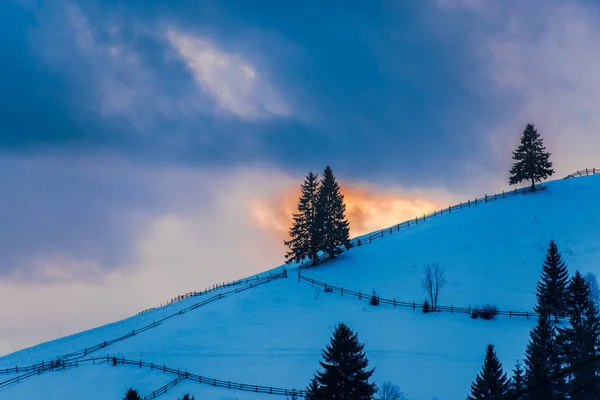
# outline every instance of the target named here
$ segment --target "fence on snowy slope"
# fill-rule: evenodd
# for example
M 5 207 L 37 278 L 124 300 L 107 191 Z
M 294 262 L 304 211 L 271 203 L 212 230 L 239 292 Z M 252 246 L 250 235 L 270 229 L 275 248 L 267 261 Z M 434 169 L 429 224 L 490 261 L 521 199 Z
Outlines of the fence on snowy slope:
M 414 226 L 424 222 L 429 219 L 437 217 L 446 214 L 487 203 L 519 195 L 523 195 L 535 193 L 539 190 L 543 190 L 547 186 L 541 185 L 533 193 L 529 187 L 525 187 L 491 195 L 484 195 L 483 197 L 475 199 L 439 210 L 436 210 L 428 214 L 406 221 L 397 224 L 371 233 L 356 237 L 350 240 L 350 248 L 355 248 L 372 242 L 373 240 L 384 237 L 386 235 L 390 235 L 394 232 Z M 311 268 L 312 260 L 305 260 L 300 264 L 299 271 L 303 269 Z M 330 259 L 327 253 L 319 253 L 317 261 L 322 262 Z
M 139 314 L 159 308 L 165 306 L 181 301 L 191 297 L 196 297 L 225 288 L 229 287 L 238 286 L 242 284 L 247 284 L 255 281 L 260 278 L 257 275 L 255 280 L 255 278 L 238 279 L 240 280 L 233 281 L 226 283 L 216 284 L 209 288 L 199 292 L 189 292 L 185 294 L 181 294 L 174 297 L 165 303 L 160 305 L 156 307 L 152 307 L 139 312 Z
M 169 389 L 177 385 L 184 380 L 187 379 L 187 375 L 180 375 L 174 379 L 158 389 L 147 395 L 143 397 L 143 400 L 151 400 L 155 399 L 160 396 L 167 393 L 168 389 Z
M 155 327 L 172 318 L 180 315 L 233 294 L 239 293 L 256 287 L 282 277 L 282 273 L 252 280 L 246 285 L 227 292 L 221 293 L 189 306 L 152 323 L 121 336 L 98 344 L 94 346 L 70 353 L 61 355 L 57 359 L 62 360 L 66 360 L 85 357 L 97 351 L 105 348 L 115 343 L 125 340 Z M 49 365 L 54 360 L 29 366 L 4 369 L 0 370 L 0 374 L 4 374 L 24 372 L 36 371 L 40 366 Z
M 364 300 L 371 301 L 373 294 L 366 294 L 359 291 L 348 290 L 341 287 L 338 287 L 303 276 L 299 274 L 299 280 L 308 282 L 315 286 L 322 287 L 328 291 L 334 292 L 338 292 L 342 295 L 349 295 L 357 298 L 360 300 Z M 422 310 L 423 306 L 423 303 L 397 301 L 396 299 L 387 299 L 376 296 L 380 304 L 385 304 L 392 305 L 395 307 L 411 308 L 413 310 Z M 474 312 L 482 311 L 481 309 L 469 307 L 443 306 L 437 306 L 436 309 L 439 312 L 447 312 L 461 314 L 471 314 Z M 498 310 L 496 315 L 505 315 L 511 317 L 536 317 L 540 315 L 534 312 L 507 311 Z
M 563 179 L 567 179 L 577 177 L 592 175 L 600 174 L 600 168 L 586 168 L 586 169 L 578 171 L 567 176 Z
M 210 378 L 177 369 L 146 362 L 121 358 L 107 356 L 95 357 L 81 360 L 59 361 L 49 364 L 41 365 L 36 369 L 25 374 L 14 377 L 6 381 L 0 383 L 0 389 L 22 382 L 34 376 L 40 375 L 46 372 L 65 370 L 75 368 L 81 365 L 95 365 L 110 364 L 114 366 L 123 365 L 129 365 L 154 371 L 172 374 L 194 382 L 224 388 L 266 394 L 305 397 L 305 392 L 301 390 L 289 389 L 240 383 Z M 166 393 L 168 388 L 173 387 L 172 381 L 144 398 L 155 398 L 162 394 Z

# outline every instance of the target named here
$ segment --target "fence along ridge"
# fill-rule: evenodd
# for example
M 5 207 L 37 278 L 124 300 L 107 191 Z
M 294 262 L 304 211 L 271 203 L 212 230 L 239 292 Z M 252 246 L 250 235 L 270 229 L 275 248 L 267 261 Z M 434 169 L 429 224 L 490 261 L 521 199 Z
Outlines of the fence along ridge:
M 250 278 L 240 279 L 226 283 L 216 284 L 209 288 L 199 292 L 195 291 L 177 295 L 173 297 L 168 301 L 163 304 L 162 303 L 158 306 L 148 308 L 139 312 L 138 315 L 143 313 L 157 309 L 186 299 L 190 297 L 195 297 L 199 296 L 225 288 L 235 286 L 241 285 L 243 283 L 253 282 L 259 279 L 264 279 L 269 277 L 259 277 L 259 275 L 256 275 L 256 279 L 252 277 Z
M 416 217 L 412 219 L 366 234 L 351 239 L 349 247 L 345 251 L 370 243 L 374 240 L 399 231 L 424 222 L 429 219 L 433 218 L 456 211 L 478 206 L 479 204 L 492 202 L 510 197 L 535 193 L 546 188 L 546 185 L 539 185 L 534 192 L 529 186 L 499 193 L 488 195 L 487 194 L 480 198 L 475 198 L 464 203 L 463 202 L 443 209 L 433 211 L 420 217 Z M 307 269 L 311 267 L 312 261 L 308 259 L 305 259 L 301 262 L 298 270 Z M 328 254 L 321 252 L 317 256 L 317 263 L 331 260 Z M 341 252 L 345 250 L 340 248 Z
M 22 382 L 34 376 L 40 375 L 43 373 L 70 369 L 78 367 L 84 364 L 100 365 L 112 363 L 113 366 L 124 365 L 129 365 L 149 369 L 154 371 L 172 374 L 182 378 L 178 383 L 185 379 L 202 384 L 218 387 L 243 391 L 267 394 L 305 397 L 305 391 L 301 390 L 280 388 L 267 386 L 234 382 L 205 377 L 200 375 L 168 367 L 165 364 L 159 365 L 138 360 L 127 359 L 123 357 L 120 358 L 107 356 L 89 358 L 81 360 L 58 360 L 51 364 L 47 364 L 25 374 L 0 382 L 0 389 Z M 155 397 L 147 397 L 153 395 L 152 393 L 143 399 L 155 398 L 162 394 L 166 393 L 167 388 L 174 386 L 175 379 L 153 392 Z M 164 393 L 159 393 L 162 389 Z
M 164 322 L 174 317 L 182 315 L 187 312 L 194 310 L 202 306 L 232 295 L 248 290 L 280 278 L 284 275 L 280 273 L 260 278 L 257 275 L 257 279 L 244 286 L 213 296 L 171 314 L 161 319 L 121 336 L 78 351 L 58 356 L 56 360 L 64 360 L 75 359 L 85 357 L 101 349 L 103 349 L 115 343 L 122 341 L 160 325 Z M 52 360 L 50 361 L 44 361 L 40 364 L 34 364 L 30 366 L 9 368 L 0 370 L 0 374 L 18 373 L 20 371 L 25 372 L 34 370 L 41 365 L 47 365 L 56 361 Z
M 564 178 L 562 179 L 567 179 L 572 178 L 585 176 L 592 175 L 600 174 L 600 168 L 585 168 L 587 169 L 580 170 L 568 175 Z
M 313 286 L 316 285 L 325 289 L 329 289 L 333 292 L 338 292 L 342 295 L 348 295 L 356 297 L 360 300 L 368 300 L 370 301 L 373 296 L 372 294 L 366 294 L 359 291 L 350 290 L 335 286 L 306 277 L 302 275 L 299 275 L 299 280 L 311 283 Z M 413 310 L 422 309 L 424 303 L 398 301 L 395 299 L 386 299 L 376 295 L 377 298 L 380 304 L 387 304 L 396 307 L 412 308 Z M 442 312 L 447 312 L 461 314 L 470 314 L 473 312 L 481 311 L 483 309 L 472 307 L 438 306 L 437 306 L 435 311 Z M 538 313 L 526 311 L 522 312 L 509 310 L 510 311 L 501 310 L 497 310 L 497 315 L 506 315 L 510 317 L 539 317 Z

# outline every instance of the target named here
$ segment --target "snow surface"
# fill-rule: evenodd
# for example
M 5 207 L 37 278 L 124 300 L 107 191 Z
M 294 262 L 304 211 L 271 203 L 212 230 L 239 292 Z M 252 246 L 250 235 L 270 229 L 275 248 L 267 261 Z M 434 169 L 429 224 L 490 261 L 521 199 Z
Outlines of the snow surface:
M 235 294 L 176 317 L 155 328 L 103 349 L 101 353 L 159 364 L 222 380 L 292 389 L 303 389 L 319 366 L 320 354 L 337 322 L 344 322 L 356 330 L 375 371 L 374 380 L 379 383 L 388 380 L 400 385 L 411 400 L 463 400 L 468 393 L 471 382 L 479 371 L 487 343 L 493 343 L 506 369 L 512 369 L 516 360 L 522 358 L 535 319 L 499 317 L 495 321 L 472 320 L 468 315 L 439 313 L 431 314 L 383 305 L 375 307 L 351 297 L 323 291 L 306 282 L 300 282 L 291 271 L 288 279 L 280 279 L 241 293 Z M 535 287 L 549 239 L 556 241 L 571 271 L 600 273 L 600 176 L 549 182 L 546 190 L 530 195 L 514 197 L 445 215 L 375 241 L 343 255 L 337 260 L 303 272 L 306 276 L 334 285 L 370 294 L 374 288 L 381 297 L 420 302 L 425 298 L 419 287 L 422 265 L 436 261 L 446 269 L 448 283 L 438 302 L 443 305 L 474 306 L 490 303 L 501 309 L 520 311 L 533 310 Z M 171 380 L 174 376 L 131 366 L 114 367 L 104 364 L 48 373 L 0 390 L 0 399 L 20 399 L 44 392 L 44 399 L 62 399 L 73 393 L 85 399 L 121 399 L 126 389 L 134 385 L 144 396 Z M 109 340 L 197 302 L 199 298 L 191 298 L 116 323 L 50 342 L 0 358 L 0 368 L 29 365 Z M 185 381 L 160 398 L 175 399 L 189 391 L 199 399 L 239 399 L 278 398 L 270 395 L 224 389 Z

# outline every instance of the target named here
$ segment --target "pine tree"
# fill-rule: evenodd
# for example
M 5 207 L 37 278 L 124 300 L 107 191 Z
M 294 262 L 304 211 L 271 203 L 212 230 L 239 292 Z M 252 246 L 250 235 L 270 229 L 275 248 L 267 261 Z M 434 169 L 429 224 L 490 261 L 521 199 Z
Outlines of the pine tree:
M 552 163 L 549 159 L 551 153 L 547 152 L 543 144 L 543 140 L 532 124 L 528 124 L 525 129 L 522 135 L 520 144 L 513 153 L 513 159 L 515 162 L 511 168 L 509 181 L 510 185 L 518 184 L 523 181 L 531 181 L 532 185 L 532 190 L 535 190 L 535 183 L 547 178 L 553 174 Z
M 495 353 L 493 345 L 489 344 L 487 347 L 484 363 L 481 371 L 471 386 L 471 394 L 467 400 L 501 400 L 509 393 L 509 382 L 506 375 L 503 371 L 502 366 Z
M 555 327 L 551 321 L 549 315 L 544 314 L 539 316 L 537 324 L 532 330 L 530 334 L 530 341 L 526 349 L 525 368 L 525 377 L 526 385 L 529 391 L 527 395 L 527 400 L 564 400 L 565 387 L 563 378 L 559 378 L 549 381 L 549 379 L 559 373 L 561 367 L 559 350 L 557 344 Z
M 526 388 L 525 381 L 524 372 L 521 364 L 518 360 L 513 371 L 513 375 L 510 381 L 510 390 L 509 394 L 511 395 L 513 400 L 517 400 L 524 399 L 522 392 Z
M 316 376 L 314 376 L 306 390 L 306 394 L 305 399 L 308 400 L 322 400 L 321 392 L 320 389 Z
M 141 398 L 137 390 L 135 390 L 132 388 L 130 388 L 126 393 L 126 394 L 123 400 L 141 400 Z
M 578 270 L 568 285 L 566 304 L 570 325 L 560 329 L 558 340 L 560 346 L 562 362 L 567 368 L 571 368 L 571 373 L 568 377 L 569 390 L 573 392 L 570 400 L 588 400 L 600 398 L 600 387 L 596 378 L 600 373 L 600 363 L 594 360 L 599 354 L 600 317 L 596 306 L 590 296 L 590 287 Z
M 293 214 L 294 223 L 289 232 L 291 240 L 284 242 L 289 249 L 286 255 L 286 262 L 291 263 L 292 261 L 299 262 L 306 257 L 308 257 L 316 264 L 319 247 L 316 231 L 316 212 L 318 184 L 318 176 L 310 171 L 301 186 L 301 194 L 298 204 L 298 213 Z
M 566 307 L 565 302 L 568 279 L 568 270 L 562 259 L 561 255 L 555 242 L 551 240 L 543 265 L 541 278 L 537 285 L 537 304 L 535 311 L 542 314 L 546 314 L 554 315 L 556 322 L 561 315 L 561 317 L 566 315 Z
M 360 343 L 356 334 L 345 324 L 340 323 L 335 329 L 330 343 L 322 353 L 323 361 L 319 361 L 324 372 L 318 372 L 308 389 L 310 396 L 306 399 L 313 400 L 317 399 L 324 400 L 370 400 L 377 391 L 375 383 L 368 383 L 375 369 L 368 370 L 368 360 L 364 352 L 364 344 Z
M 318 192 L 317 211 L 317 226 L 319 249 L 326 251 L 331 259 L 342 250 L 338 247 L 343 246 L 349 248 L 350 244 L 349 235 L 349 224 L 345 214 L 345 207 L 344 198 L 330 166 L 326 166 Z

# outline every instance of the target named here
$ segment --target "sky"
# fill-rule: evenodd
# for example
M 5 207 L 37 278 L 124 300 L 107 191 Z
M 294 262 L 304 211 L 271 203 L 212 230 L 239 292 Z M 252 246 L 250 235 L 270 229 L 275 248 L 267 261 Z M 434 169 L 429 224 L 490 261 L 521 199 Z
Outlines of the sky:
M 285 237 L 300 183 L 309 170 L 319 172 L 331 164 L 345 194 L 353 236 L 374 230 L 453 203 L 507 188 L 511 155 L 526 124 L 533 122 L 544 139 L 559 178 L 585 167 L 598 167 L 600 83 L 600 3 L 593 1 L 534 0 L 528 1 L 454 0 L 304 1 L 293 7 L 278 1 L 154 0 L 107 1 L 93 0 L 8 0 L 0 2 L 0 247 L 0 354 L 120 319 L 184 293 L 270 269 L 282 263 Z

